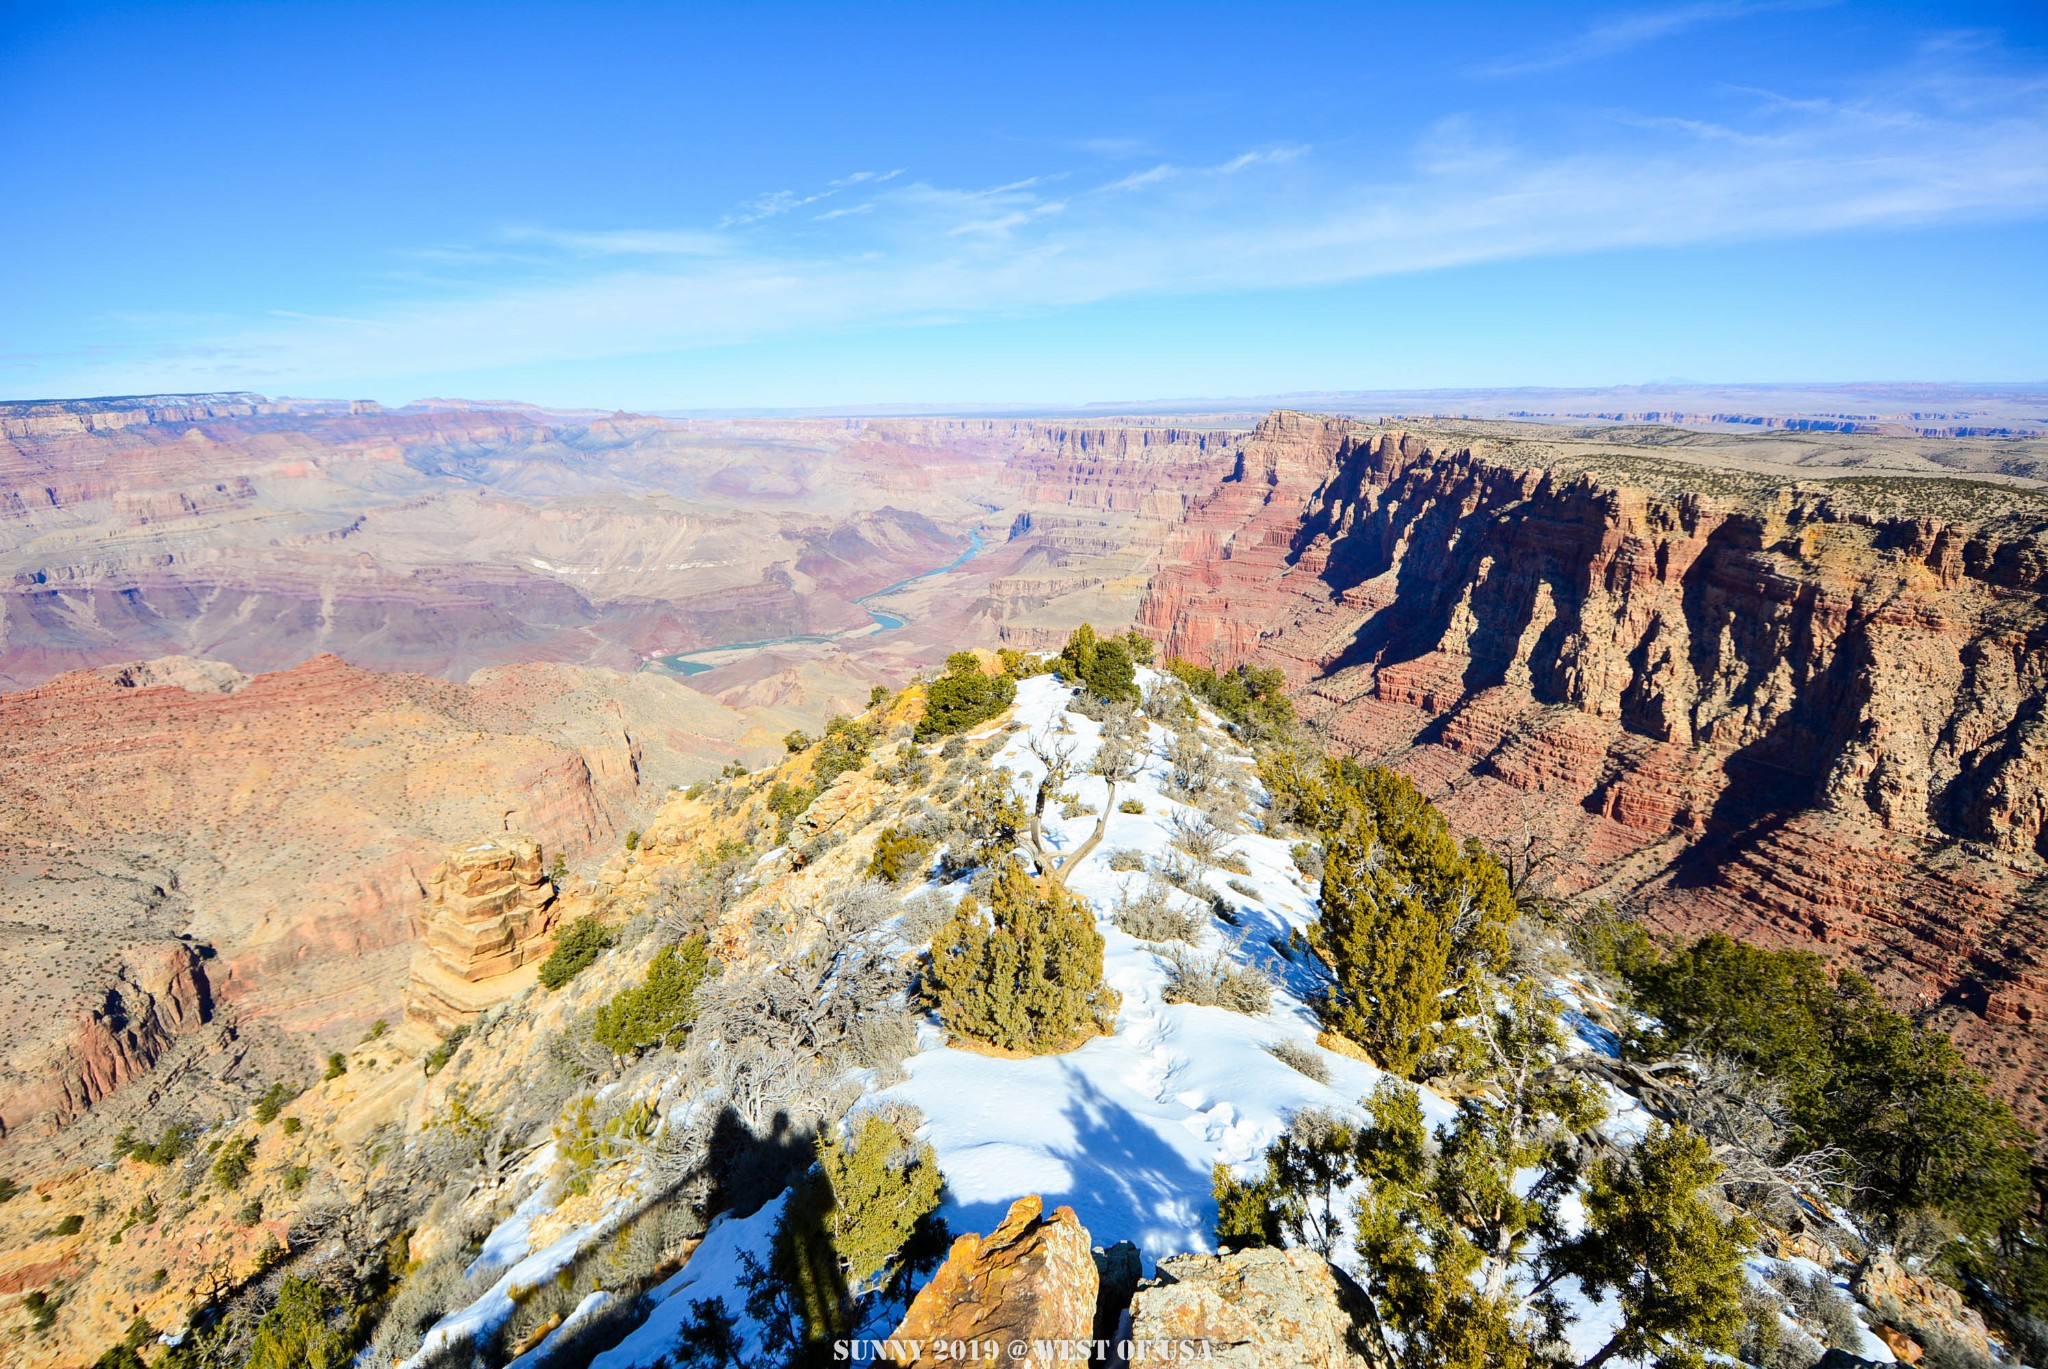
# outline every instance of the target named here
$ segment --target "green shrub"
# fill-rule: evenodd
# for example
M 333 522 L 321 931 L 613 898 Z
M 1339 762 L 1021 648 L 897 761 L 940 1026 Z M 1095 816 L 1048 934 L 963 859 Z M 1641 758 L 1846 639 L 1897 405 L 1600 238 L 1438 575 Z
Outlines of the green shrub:
M 1019 681 L 1052 671 L 1053 664 L 1041 656 L 1004 647 L 996 650 L 1004 674 Z
M 1118 999 L 1102 980 L 1103 941 L 1086 906 L 1077 904 L 1056 886 L 1040 891 L 1014 858 L 1001 861 L 989 891 L 989 914 L 986 918 L 973 895 L 962 898 L 953 918 L 932 938 L 930 979 L 940 1016 L 951 1031 L 1004 1049 L 1039 1054 L 1069 1049 L 1111 1021 Z
M 84 1216 L 77 1214 L 70 1214 L 61 1219 L 52 1230 L 52 1234 L 62 1237 L 66 1237 L 80 1233 L 84 1224 Z
M 1141 799 L 1133 797 L 1122 800 L 1118 806 L 1120 812 L 1127 814 L 1140 815 L 1146 812 L 1146 806 Z
M 929 836 L 905 831 L 893 825 L 881 832 L 866 872 L 867 877 L 901 885 L 914 877 L 922 877 L 928 868 L 935 841 Z
M 856 1307 L 877 1295 L 899 1296 L 909 1273 L 936 1262 L 945 1247 L 944 1225 L 935 1215 L 944 1185 L 932 1147 L 913 1138 L 921 1117 L 912 1109 L 875 1109 L 861 1115 L 844 1144 L 829 1132 L 819 1143 L 819 1166 L 798 1186 L 778 1227 L 769 1272 L 781 1281 L 801 1327 L 801 1337 L 815 1345 L 845 1334 L 857 1322 Z
M 257 1143 L 253 1137 L 242 1137 L 225 1142 L 216 1153 L 211 1171 L 213 1179 L 224 1189 L 231 1191 L 239 1188 L 251 1172 Z
M 787 753 L 793 755 L 801 752 L 809 747 L 812 743 L 812 739 L 802 730 L 793 730 L 784 736 L 783 742 Z
M 873 740 L 873 733 L 868 725 L 856 719 L 840 716 L 828 721 L 814 766 L 815 781 L 819 790 L 829 787 L 838 777 L 865 765 Z
M 654 1108 L 643 1102 L 635 1102 L 600 1122 L 595 1097 L 588 1094 L 580 1099 L 566 1126 L 558 1124 L 555 1129 L 561 1176 L 567 1192 L 580 1195 L 589 1192 L 590 1182 L 600 1165 L 621 1155 L 653 1134 L 658 1119 Z
M 363 1329 L 364 1311 L 347 1303 L 342 1297 L 315 1279 L 297 1276 L 286 1278 L 279 1287 L 277 1301 L 257 1324 L 242 1369 L 338 1369 L 350 1360 Z
M 298 1090 L 287 1085 L 280 1080 L 272 1083 L 256 1104 L 254 1110 L 256 1119 L 260 1125 L 269 1125 L 298 1095 Z
M 430 1076 L 446 1066 L 471 1031 L 468 1024 L 460 1024 L 451 1030 L 447 1037 L 423 1060 L 424 1072 Z
M 197 1135 L 197 1128 L 189 1123 L 174 1123 L 166 1128 L 155 1143 L 138 1142 L 126 1128 L 117 1136 L 113 1148 L 114 1159 L 132 1158 L 154 1167 L 165 1167 L 189 1152 Z
M 972 652 L 960 652 L 948 657 L 946 673 L 927 686 L 925 709 L 914 734 L 920 742 L 961 731 L 1000 714 L 1015 702 L 1016 681 L 1007 674 L 988 676 Z
M 694 992 L 714 971 L 702 936 L 693 936 L 674 946 L 665 947 L 653 957 L 642 984 L 621 992 L 597 1010 L 593 1034 L 597 1042 L 619 1057 L 634 1055 L 658 1044 L 677 1045 L 695 1018 Z
M 289 1116 L 284 1118 L 281 1127 L 282 1133 L 287 1136 L 297 1135 L 302 1129 L 303 1125 L 302 1120 L 296 1116 Z
M 590 965 L 607 949 L 615 944 L 615 933 L 593 916 L 584 916 L 569 925 L 558 937 L 548 957 L 542 961 L 538 974 L 539 983 L 550 991 L 559 990 Z
M 1292 732 L 1296 718 L 1293 704 L 1285 692 L 1286 680 L 1281 670 L 1244 664 L 1221 674 L 1182 659 L 1169 662 L 1167 670 L 1246 738 L 1255 741 L 1280 741 Z
M 630 852 L 637 850 L 640 844 L 642 835 L 638 829 L 631 829 L 626 833 L 624 841 L 625 849 Z
M 12 1176 L 0 1176 L 0 1204 L 10 1201 L 22 1191 Z
M 795 821 L 815 800 L 819 791 L 815 785 L 790 783 L 778 780 L 771 788 L 766 801 L 768 809 L 778 817 L 778 839 L 786 841 Z
M 384 1018 L 375 1019 L 363 1038 L 363 1043 L 376 1042 L 389 1032 L 389 1024 Z
M 323 1076 L 323 1081 L 330 1081 L 345 1075 L 348 1071 L 348 1064 L 345 1055 L 340 1052 L 330 1053 Z
M 1104 700 L 1138 702 L 1139 694 L 1135 679 L 1135 666 L 1130 637 L 1100 638 L 1091 624 L 1084 623 L 1073 632 L 1058 657 L 1057 665 L 1062 678 L 1084 687 L 1093 695 Z
M 260 1197 L 254 1197 L 247 1201 L 236 1214 L 236 1223 L 245 1228 L 253 1227 L 262 1220 L 263 1204 Z
M 49 1297 L 43 1290 L 37 1289 L 26 1294 L 21 1304 L 30 1316 L 32 1328 L 37 1331 L 46 1330 L 54 1324 L 57 1310 L 62 1304 L 62 1299 Z
M 296 1194 L 303 1189 L 310 1175 L 309 1167 L 302 1164 L 295 1164 L 287 1167 L 282 1176 L 281 1185 L 286 1194 Z

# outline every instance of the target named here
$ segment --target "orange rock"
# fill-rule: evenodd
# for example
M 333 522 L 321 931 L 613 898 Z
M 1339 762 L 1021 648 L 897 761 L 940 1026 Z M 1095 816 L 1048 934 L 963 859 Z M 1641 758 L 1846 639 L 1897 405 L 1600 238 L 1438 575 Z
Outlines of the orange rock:
M 1044 1219 L 1042 1198 L 1031 1196 L 1015 1201 L 1002 1223 L 986 1236 L 964 1235 L 956 1240 L 945 1263 L 917 1295 L 893 1336 L 900 1340 L 915 1340 L 928 1347 L 920 1359 L 887 1361 L 905 1368 L 963 1362 L 943 1359 L 935 1348 L 940 1342 L 985 1344 L 996 1353 L 965 1362 L 1046 1369 L 1061 1362 L 1055 1343 L 1089 1340 L 1100 1279 L 1087 1233 L 1070 1207 L 1063 1206 Z M 1010 1355 L 1011 1344 L 1021 1341 L 1028 1350 L 1022 1357 Z
M 1908 1272 L 1890 1255 L 1881 1251 L 1866 1259 L 1854 1274 L 1851 1290 L 1895 1336 L 1902 1330 L 1923 1342 L 1937 1336 L 1963 1343 L 1988 1360 L 1990 1352 L 1986 1327 L 1980 1315 L 1965 1304 L 1961 1294 L 1937 1280 Z
M 1881 1324 L 1875 1328 L 1875 1334 L 1892 1352 L 1901 1363 L 1918 1364 L 1924 1355 L 1924 1348 L 1907 1333 L 1887 1324 Z

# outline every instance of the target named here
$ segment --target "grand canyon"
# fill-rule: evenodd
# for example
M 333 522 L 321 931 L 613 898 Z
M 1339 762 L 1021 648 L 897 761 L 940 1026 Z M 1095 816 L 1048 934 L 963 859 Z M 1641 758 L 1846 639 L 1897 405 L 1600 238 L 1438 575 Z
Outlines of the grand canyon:
M 1553 423 L 1325 418 L 1297 412 L 1134 419 L 683 420 L 458 406 L 295 405 L 220 395 L 7 408 L 0 654 L 11 947 L 44 975 L 10 980 L 20 1021 L 0 1108 L 9 1147 L 62 1134 L 193 1032 L 232 1018 L 242 1045 L 309 1054 L 395 1015 L 427 873 L 448 847 L 490 833 L 525 832 L 578 866 L 609 848 L 673 789 L 778 753 L 782 736 L 914 676 L 962 642 L 1044 650 L 1081 622 L 1139 626 L 1171 654 L 1214 666 L 1277 665 L 1316 732 L 1341 751 L 1398 766 L 1561 900 L 1607 899 L 1671 933 L 1717 929 L 1823 950 L 1947 1029 L 2030 1119 L 2043 1117 L 2048 1049 L 2032 1026 L 2048 989 L 2040 723 L 2045 441 Z
M 86 1180 L 110 1147 L 178 1120 L 235 1115 L 275 1081 L 311 1078 L 326 1059 L 393 1071 L 386 1082 L 320 1086 L 335 1150 L 324 1202 L 369 1192 L 396 1119 L 508 1084 L 546 1035 L 501 1040 L 446 1094 L 406 1064 L 518 1003 L 571 920 L 670 901 L 709 832 L 765 839 L 697 796 L 805 751 L 825 725 L 937 677 L 957 651 L 1058 652 L 1077 626 L 1144 635 L 1162 660 L 1276 671 L 1316 747 L 1396 770 L 1499 861 L 1525 905 L 1561 922 L 1610 908 L 1675 945 L 1707 931 L 1817 953 L 1953 1041 L 2024 1121 L 2048 1120 L 2047 734 L 2048 396 L 2000 394 L 1995 433 L 1911 416 L 1808 421 L 1806 394 L 1761 417 L 1725 395 L 1680 395 L 1687 408 L 1541 414 L 1483 395 L 1435 415 L 1277 410 L 1050 416 L 682 418 L 434 400 L 400 408 L 216 394 L 0 405 L 0 895 L 5 902 L 9 1043 L 0 1070 L 0 1170 L 43 1191 L 119 1205 L 140 1191 Z M 62 1282 L 110 1309 L 11 1354 L 32 1365 L 71 1363 L 135 1315 L 160 1321 L 236 1268 L 200 1225 L 190 1262 L 137 1295 L 145 1252 L 65 1253 L 24 1227 L 0 1287 Z M 783 836 L 830 851 L 839 815 L 889 799 L 888 789 L 829 791 Z M 836 867 L 819 855 L 759 887 L 801 899 Z

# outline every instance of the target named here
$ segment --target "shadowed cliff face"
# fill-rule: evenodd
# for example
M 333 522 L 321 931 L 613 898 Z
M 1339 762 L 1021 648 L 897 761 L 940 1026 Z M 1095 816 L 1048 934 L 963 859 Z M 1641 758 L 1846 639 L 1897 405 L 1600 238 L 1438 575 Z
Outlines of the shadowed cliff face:
M 1462 826 L 1485 833 L 1552 892 L 1615 897 L 1667 932 L 1725 931 L 1780 943 L 1813 944 L 1937 1017 L 2037 1121 L 2047 1048 L 2031 1024 L 2048 1006 L 2048 844 L 2041 777 L 2048 766 L 2048 616 L 2041 609 L 2048 499 L 1950 482 L 1774 481 L 1595 461 L 1534 463 L 1429 436 L 1281 413 L 1247 441 L 1239 474 L 1194 510 L 1140 612 L 1170 652 L 1225 665 L 1253 657 L 1287 670 L 1306 713 L 1333 742 L 1416 775 Z

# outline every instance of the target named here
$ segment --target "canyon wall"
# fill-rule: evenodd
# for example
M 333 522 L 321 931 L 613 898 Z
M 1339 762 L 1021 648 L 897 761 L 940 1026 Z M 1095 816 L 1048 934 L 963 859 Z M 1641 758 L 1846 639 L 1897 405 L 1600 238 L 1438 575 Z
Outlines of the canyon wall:
M 753 763 L 782 752 L 780 737 L 866 700 L 866 682 L 808 675 L 784 680 L 771 701 L 721 704 L 661 676 L 538 663 L 481 671 L 468 684 L 359 669 L 327 655 L 285 672 L 250 677 L 218 662 L 175 659 L 67 674 L 34 689 L 0 694 L 0 926 L 9 973 L 0 979 L 0 1016 L 11 1028 L 0 1062 L 0 1136 L 61 1129 L 158 1062 L 174 1044 L 225 1013 L 240 1036 L 295 1043 L 268 1066 L 296 1073 L 321 1049 L 352 1038 L 378 1017 L 398 1021 L 425 890 L 449 848 L 521 833 L 574 860 L 606 848 L 667 793 L 741 758 Z M 520 924 L 520 945 L 543 941 L 551 923 Z
M 1172 653 L 1223 666 L 1252 658 L 1286 670 L 1305 713 L 1333 744 L 1413 774 L 1462 827 L 1483 833 L 1551 893 L 1616 899 L 1663 932 L 1713 931 L 1820 949 L 1943 1025 L 2037 1123 L 2048 1050 L 2035 1016 L 2048 1010 L 2048 843 L 2042 781 L 2048 762 L 2048 621 L 2039 596 L 2048 577 L 2048 498 L 1952 481 L 1791 480 L 1667 464 L 1278 413 L 1247 440 L 1235 475 L 1190 512 L 1141 608 L 1141 621 Z

